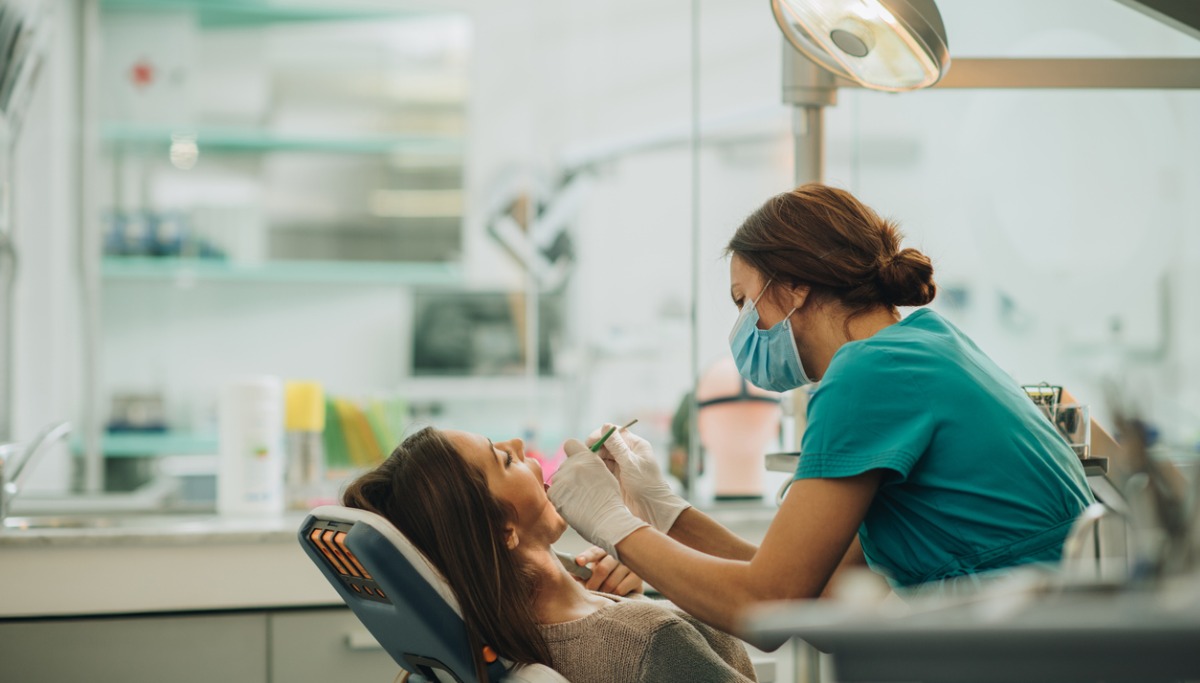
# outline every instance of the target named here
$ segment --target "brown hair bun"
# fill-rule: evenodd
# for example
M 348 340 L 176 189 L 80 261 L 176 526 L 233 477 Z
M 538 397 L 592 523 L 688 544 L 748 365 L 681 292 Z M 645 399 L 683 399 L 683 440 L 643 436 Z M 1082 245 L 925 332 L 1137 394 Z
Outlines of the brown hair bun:
M 875 307 L 920 306 L 929 303 L 936 293 L 931 259 L 916 249 L 900 247 L 902 236 L 895 222 L 883 218 L 847 191 L 818 183 L 809 183 L 770 198 L 746 219 L 731 239 L 725 251 L 741 258 L 758 271 L 790 286 L 807 285 L 816 296 L 836 300 L 856 316 Z

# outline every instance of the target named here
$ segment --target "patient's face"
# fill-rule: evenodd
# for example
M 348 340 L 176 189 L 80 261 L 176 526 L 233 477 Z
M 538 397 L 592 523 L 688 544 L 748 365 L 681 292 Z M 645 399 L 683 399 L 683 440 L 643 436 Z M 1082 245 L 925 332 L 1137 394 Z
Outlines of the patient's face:
M 446 429 L 445 433 L 462 457 L 485 473 L 491 494 L 512 507 L 518 518 L 513 521 L 522 543 L 553 543 L 563 534 L 567 525 L 548 499 L 540 465 L 535 459 L 525 457 L 523 441 L 516 439 L 494 443 L 480 435 Z

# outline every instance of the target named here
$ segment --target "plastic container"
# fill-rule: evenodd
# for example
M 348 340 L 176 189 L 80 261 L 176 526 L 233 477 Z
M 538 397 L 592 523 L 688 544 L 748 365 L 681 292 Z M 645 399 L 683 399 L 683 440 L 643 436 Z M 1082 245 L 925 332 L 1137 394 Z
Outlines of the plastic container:
M 279 378 L 268 376 L 242 378 L 231 382 L 222 388 L 219 401 L 219 460 L 217 490 L 217 509 L 220 514 L 235 515 L 279 514 L 284 508 L 284 418 L 283 385 Z
M 336 501 L 330 498 L 330 492 L 326 491 L 325 458 L 323 435 L 326 414 L 323 388 L 320 383 L 312 381 L 288 381 L 285 385 L 285 418 L 287 457 L 285 472 L 285 493 L 287 506 L 291 509 L 307 510 L 317 505 Z

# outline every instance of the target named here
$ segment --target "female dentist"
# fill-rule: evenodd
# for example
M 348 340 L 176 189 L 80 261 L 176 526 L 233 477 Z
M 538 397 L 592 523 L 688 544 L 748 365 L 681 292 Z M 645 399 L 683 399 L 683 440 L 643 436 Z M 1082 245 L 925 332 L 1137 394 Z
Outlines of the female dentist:
M 680 607 L 717 628 L 732 630 L 745 607 L 760 601 L 819 597 L 839 566 L 866 562 L 901 592 L 960 576 L 1058 558 L 1072 522 L 1093 499 L 1077 457 L 1018 385 L 957 328 L 930 309 L 919 309 L 902 319 L 896 306 L 922 306 L 934 299 L 935 287 L 930 259 L 913 248 L 900 249 L 899 229 L 843 190 L 810 183 L 774 197 L 746 219 L 729 243 L 732 298 L 741 311 L 729 341 L 742 376 L 763 389 L 783 391 L 821 380 L 810 401 L 796 478 L 759 547 L 748 543 L 671 492 L 647 443 L 630 433 L 613 434 L 598 455 L 568 441 L 570 457 L 556 473 L 548 495 L 567 521 L 588 539 L 606 549 Z

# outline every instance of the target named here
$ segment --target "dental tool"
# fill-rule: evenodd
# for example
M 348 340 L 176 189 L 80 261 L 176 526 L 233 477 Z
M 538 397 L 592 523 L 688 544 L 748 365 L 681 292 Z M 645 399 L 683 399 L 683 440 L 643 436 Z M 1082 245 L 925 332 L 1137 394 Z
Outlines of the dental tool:
M 614 426 L 604 433 L 598 441 L 589 448 L 593 452 L 598 452 L 607 440 L 618 428 Z M 619 428 L 625 430 L 637 423 L 638 419 L 636 418 Z
M 554 549 L 554 553 L 567 571 L 573 575 L 585 581 L 591 578 L 593 572 L 590 568 L 576 564 L 575 557 L 570 554 L 560 551 Z

